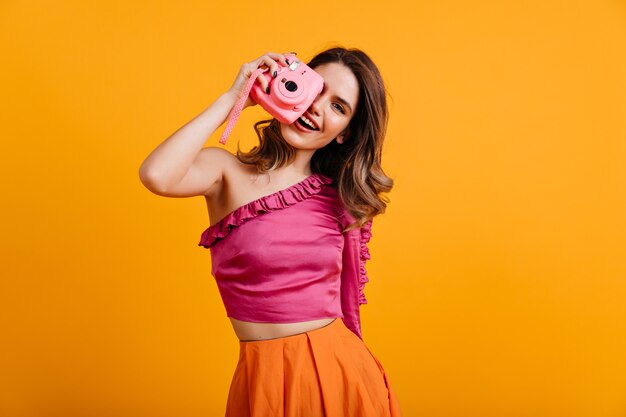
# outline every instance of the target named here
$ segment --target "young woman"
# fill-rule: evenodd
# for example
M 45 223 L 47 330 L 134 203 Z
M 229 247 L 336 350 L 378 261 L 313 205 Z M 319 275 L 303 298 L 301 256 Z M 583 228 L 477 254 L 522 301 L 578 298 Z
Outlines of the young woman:
M 367 249 L 373 217 L 384 212 L 388 201 L 378 194 L 390 191 L 394 183 L 381 169 L 381 154 L 388 116 L 384 83 L 376 66 L 362 50 L 337 47 L 319 53 L 307 64 L 325 79 L 322 91 L 301 118 L 288 126 L 275 119 L 260 121 L 254 125 L 260 143 L 249 152 L 234 155 L 220 147 L 203 147 L 206 140 L 227 118 L 251 74 L 258 68 L 269 68 L 271 75 L 289 64 L 287 55 L 269 52 L 242 66 L 232 86 L 214 103 L 153 150 L 140 167 L 140 179 L 155 194 L 171 197 L 205 196 L 211 224 L 201 235 L 199 246 L 210 249 L 213 275 L 240 345 L 239 359 L 230 386 L 225 416 L 321 416 L 400 417 L 399 404 L 384 369 L 362 340 L 359 307 L 367 302 L 362 289 L 368 280 L 364 262 L 371 257 Z M 260 76 L 257 81 L 269 95 L 267 80 Z M 243 109 L 256 103 L 248 97 Z

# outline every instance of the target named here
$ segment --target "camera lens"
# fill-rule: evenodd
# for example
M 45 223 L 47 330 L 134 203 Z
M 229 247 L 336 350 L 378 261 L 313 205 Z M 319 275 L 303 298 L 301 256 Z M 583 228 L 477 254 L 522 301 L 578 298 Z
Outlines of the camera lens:
M 288 81 L 285 83 L 285 87 L 288 91 L 292 92 L 296 91 L 298 87 L 296 83 L 292 81 Z

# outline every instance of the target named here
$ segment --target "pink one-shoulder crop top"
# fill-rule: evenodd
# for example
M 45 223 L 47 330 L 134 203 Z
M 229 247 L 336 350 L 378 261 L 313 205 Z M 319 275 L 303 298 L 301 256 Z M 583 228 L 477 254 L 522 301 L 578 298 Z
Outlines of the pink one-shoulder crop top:
M 372 219 L 359 228 L 342 233 L 342 228 L 355 220 L 339 199 L 337 190 L 330 177 L 316 173 L 289 187 L 258 199 L 237 208 L 202 233 L 199 245 L 211 250 L 212 270 L 228 317 L 250 322 L 287 323 L 341 317 L 349 329 L 362 339 L 359 305 L 368 303 L 362 290 L 368 280 L 365 263 L 370 257 L 367 244 L 370 239 Z

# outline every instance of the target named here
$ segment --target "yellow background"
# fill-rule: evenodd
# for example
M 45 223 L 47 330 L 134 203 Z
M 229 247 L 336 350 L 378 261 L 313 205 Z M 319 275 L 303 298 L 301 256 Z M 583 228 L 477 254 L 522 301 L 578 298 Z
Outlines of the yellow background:
M 221 416 L 239 348 L 210 272 L 210 252 L 196 245 L 209 220 L 203 198 L 175 199 L 152 195 L 140 182 L 137 169 L 150 151 L 229 88 L 241 64 L 269 51 L 296 51 L 305 61 L 324 48 L 338 44 L 362 48 L 378 63 L 392 96 L 390 124 L 383 157 L 384 169 L 396 181 L 387 212 L 373 222 L 367 305 L 362 308 L 365 341 L 388 372 L 407 417 L 619 417 L 626 411 L 626 1 L 323 1 L 307 2 L 109 1 L 4 1 L 0 6 L 2 97 L 1 106 L 2 276 L 0 292 L 0 415 L 10 417 Z M 243 114 L 225 148 L 234 152 L 238 139 L 245 150 L 257 143 L 251 124 L 265 115 L 257 106 Z M 206 141 L 216 147 L 223 127 Z

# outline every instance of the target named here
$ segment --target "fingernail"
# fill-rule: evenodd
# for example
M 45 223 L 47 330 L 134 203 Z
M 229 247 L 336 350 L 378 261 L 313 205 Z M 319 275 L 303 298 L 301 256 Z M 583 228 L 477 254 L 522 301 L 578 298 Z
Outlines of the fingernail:
M 276 69 L 273 73 L 273 77 L 276 78 L 277 77 L 277 73 Z
M 268 85 L 266 89 L 266 93 L 269 94 L 270 92 L 270 86 Z
M 295 52 L 289 52 L 292 54 L 297 55 L 297 53 Z

